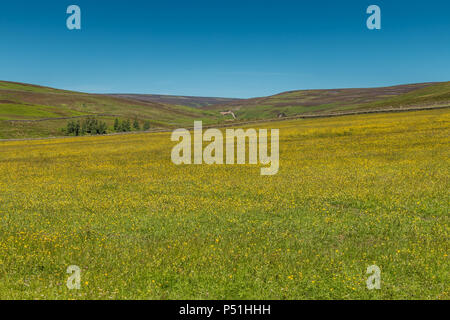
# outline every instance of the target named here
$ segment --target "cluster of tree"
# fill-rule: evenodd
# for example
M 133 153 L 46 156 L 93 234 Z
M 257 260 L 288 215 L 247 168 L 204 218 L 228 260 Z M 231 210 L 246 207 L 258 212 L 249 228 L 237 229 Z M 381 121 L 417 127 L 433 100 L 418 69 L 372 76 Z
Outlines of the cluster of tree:
M 90 117 L 83 120 L 78 120 L 76 121 L 72 120 L 67 123 L 67 127 L 65 130 L 66 134 L 69 135 L 79 136 L 88 134 L 91 135 L 106 134 L 108 127 L 106 123 L 97 119 L 93 117 Z M 141 126 L 141 125 L 137 119 L 132 122 L 128 119 L 120 121 L 117 117 L 114 122 L 114 132 L 122 132 L 137 131 L 141 130 Z M 143 124 L 142 129 L 145 131 L 150 129 L 150 122 L 146 120 Z
M 117 118 L 116 118 L 114 122 L 114 131 L 119 132 L 137 131 L 141 130 L 141 126 L 138 120 L 134 119 L 133 123 L 128 119 L 121 121 Z M 149 121 L 145 121 L 142 128 L 144 130 L 146 130 L 150 129 L 150 123 Z
M 78 136 L 88 134 L 92 135 L 105 134 L 107 133 L 107 125 L 106 123 L 95 118 L 88 118 L 81 121 L 80 120 L 76 121 L 72 120 L 68 122 L 66 132 L 65 134 Z

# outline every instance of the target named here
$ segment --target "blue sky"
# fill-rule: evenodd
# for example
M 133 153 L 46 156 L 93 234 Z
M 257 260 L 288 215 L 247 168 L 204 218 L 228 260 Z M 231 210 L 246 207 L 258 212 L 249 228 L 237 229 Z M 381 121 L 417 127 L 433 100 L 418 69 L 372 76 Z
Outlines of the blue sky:
M 293 1 L 199 0 L 165 1 L 50 0 L 16 0 L 0 2 L 0 79 L 45 85 L 60 88 L 89 92 L 149 93 L 233 97 L 251 97 L 269 95 L 289 90 L 318 88 L 369 87 L 419 82 L 450 81 L 450 0 L 409 1 L 399 0 Z M 82 13 L 82 30 L 70 31 L 66 28 L 66 8 L 72 4 L 80 5 Z M 373 3 L 381 7 L 382 30 L 371 30 L 366 29 L 366 8 Z

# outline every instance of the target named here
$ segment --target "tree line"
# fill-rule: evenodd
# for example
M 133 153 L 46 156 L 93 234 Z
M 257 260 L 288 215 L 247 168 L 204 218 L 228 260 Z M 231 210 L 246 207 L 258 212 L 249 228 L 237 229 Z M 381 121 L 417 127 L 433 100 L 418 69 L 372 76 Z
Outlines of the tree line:
M 99 135 L 108 133 L 108 125 L 103 121 L 97 119 L 93 117 L 90 117 L 83 120 L 72 120 L 68 122 L 65 131 L 67 135 L 81 136 L 82 135 Z M 132 123 L 129 118 L 122 121 L 120 121 L 117 117 L 114 122 L 113 128 L 114 132 L 123 132 L 138 131 L 142 129 L 140 123 L 136 118 Z M 145 131 L 150 129 L 150 123 L 148 120 L 143 123 L 142 128 Z
M 121 121 L 117 118 L 116 118 L 114 122 L 114 126 L 113 127 L 115 132 L 120 132 L 137 131 L 141 130 L 140 122 L 136 119 L 134 119 L 133 123 L 128 119 Z M 141 129 L 145 131 L 150 129 L 150 123 L 147 119 L 147 121 L 145 121 Z

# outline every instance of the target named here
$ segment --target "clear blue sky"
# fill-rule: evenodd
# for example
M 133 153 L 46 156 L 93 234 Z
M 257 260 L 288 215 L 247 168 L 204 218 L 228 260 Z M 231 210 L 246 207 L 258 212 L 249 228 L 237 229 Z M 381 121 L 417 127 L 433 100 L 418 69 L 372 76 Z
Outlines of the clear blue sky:
M 67 89 L 91 92 L 151 93 L 235 97 L 250 97 L 268 95 L 288 90 L 316 88 L 367 87 L 419 82 L 450 80 L 450 1 L 446 0 L 381 0 L 309 1 L 187 0 L 142 1 L 96 0 L 16 0 L 0 2 L 0 79 L 38 84 Z M 80 5 L 82 12 L 82 31 L 69 31 L 66 27 L 66 8 L 72 4 Z M 366 28 L 366 8 L 372 4 L 380 5 L 382 14 L 382 30 L 372 32 Z

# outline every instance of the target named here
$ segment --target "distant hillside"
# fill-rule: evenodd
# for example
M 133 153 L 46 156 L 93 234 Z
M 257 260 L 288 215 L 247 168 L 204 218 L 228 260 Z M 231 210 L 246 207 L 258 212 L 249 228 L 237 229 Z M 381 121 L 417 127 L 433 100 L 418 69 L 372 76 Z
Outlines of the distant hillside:
M 442 83 L 427 83 L 403 85 L 389 87 L 375 88 L 347 89 L 315 90 L 305 90 L 284 92 L 273 96 L 243 100 L 222 104 L 204 107 L 204 109 L 222 111 L 232 110 L 236 115 L 238 119 L 250 119 L 273 118 L 281 114 L 288 116 L 292 116 L 305 113 L 334 112 L 349 110 L 389 108 L 441 104 L 446 104 L 450 105 L 450 82 L 444 82 Z
M 208 97 L 181 96 L 164 95 L 146 94 L 115 94 L 111 96 L 119 97 L 141 101 L 148 102 L 163 103 L 175 105 L 180 105 L 198 108 L 212 105 L 230 103 L 236 102 L 241 99 L 224 98 Z
M 152 128 L 169 128 L 191 126 L 194 120 L 202 120 L 206 125 L 234 121 L 231 115 L 222 115 L 221 112 L 232 110 L 238 121 L 266 119 L 307 114 L 325 114 L 359 110 L 431 106 L 450 106 L 450 82 L 413 84 L 380 88 L 290 91 L 267 97 L 240 100 L 238 99 L 126 94 L 111 95 L 91 94 L 56 89 L 34 85 L 0 81 L 0 139 L 57 136 L 62 135 L 69 119 L 82 117 L 95 116 L 108 124 L 110 133 L 115 118 L 137 120 L 141 122 L 150 121 Z
M 116 117 L 120 118 L 137 119 L 141 121 L 149 120 L 154 127 L 180 126 L 190 124 L 196 119 L 201 119 L 206 123 L 216 123 L 218 118 L 214 112 L 190 107 L 130 99 L 112 96 L 82 93 L 56 89 L 28 84 L 0 81 L 0 138 L 39 137 L 53 135 L 61 135 L 61 128 L 65 127 L 68 118 L 98 115 L 111 126 Z

